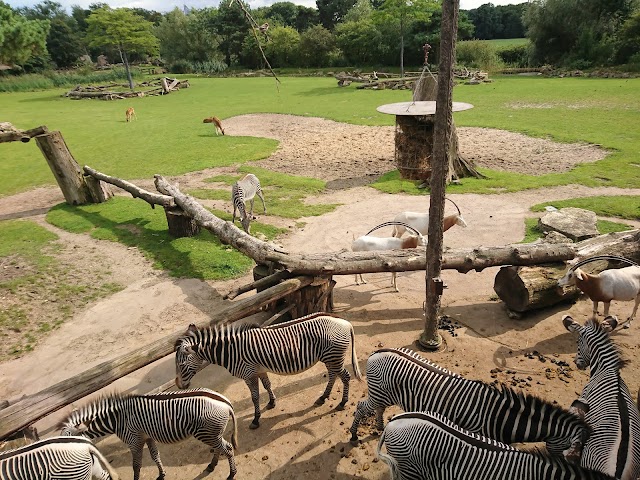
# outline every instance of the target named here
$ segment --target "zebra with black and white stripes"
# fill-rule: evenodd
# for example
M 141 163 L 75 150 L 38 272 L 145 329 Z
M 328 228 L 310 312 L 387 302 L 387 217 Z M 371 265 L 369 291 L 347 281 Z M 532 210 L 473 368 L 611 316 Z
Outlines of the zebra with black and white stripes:
M 626 384 L 620 375 L 620 370 L 624 365 L 619 350 L 612 342 L 609 335 L 618 325 L 617 318 L 609 316 L 601 323 L 593 319 L 588 320 L 583 327 L 566 314 L 563 318 L 563 324 L 567 330 L 578 333 L 578 347 L 575 362 L 577 367 L 582 370 L 590 366 L 590 377 L 581 394 L 580 401 L 587 406 L 587 411 L 583 413 L 586 421 L 592 429 L 592 434 L 584 447 L 581 465 L 616 477 L 621 480 L 637 480 L 640 476 L 640 415 Z
M 383 416 L 385 408 L 396 404 L 406 411 L 428 411 L 441 414 L 463 428 L 504 443 L 527 442 L 546 442 L 548 451 L 554 455 L 563 454 L 573 460 L 578 458 L 589 434 L 589 428 L 581 418 L 560 407 L 536 397 L 512 390 L 503 385 L 499 387 L 480 381 L 470 380 L 430 362 L 409 349 L 381 349 L 373 353 L 367 361 L 366 370 L 368 397 L 358 403 L 354 421 L 350 429 L 352 443 L 358 444 L 357 430 L 360 423 L 366 416 L 376 413 L 376 425 L 379 430 L 383 429 Z
M 392 480 L 430 480 L 434 479 L 455 480 L 614 480 L 613 477 L 577 466 L 559 457 L 521 451 L 505 444 L 461 428 L 442 415 L 428 412 L 420 413 L 412 412 L 397 415 L 389 421 L 378 443 L 377 454 L 390 468 Z M 381 452 L 383 444 L 386 446 L 386 454 Z
M 348 401 L 350 376 L 344 365 L 350 343 L 352 364 L 356 378 L 360 380 L 361 376 L 357 360 L 353 327 L 347 320 L 322 313 L 315 313 L 295 320 L 263 328 L 256 325 L 236 324 L 200 329 L 191 324 L 185 335 L 176 341 L 176 385 L 180 388 L 188 388 L 194 375 L 209 363 L 223 366 L 233 375 L 244 380 L 249 388 L 255 411 L 254 419 L 249 428 L 258 428 L 261 415 L 259 401 L 259 380 L 270 395 L 267 409 L 274 408 L 276 401 L 267 372 L 288 375 L 303 372 L 319 362 L 324 363 L 328 371 L 328 382 L 324 392 L 314 403 L 321 406 L 328 397 L 338 376 L 344 385 L 342 399 L 336 410 L 342 410 Z
M 229 480 L 234 479 L 237 471 L 234 458 L 234 449 L 237 449 L 237 428 L 235 414 L 231 402 L 221 394 L 207 389 L 189 390 L 146 395 L 131 395 L 113 394 L 99 399 L 82 408 L 71 413 L 67 419 L 62 422 L 62 435 L 80 435 L 92 439 L 98 438 L 108 434 L 115 434 L 131 449 L 133 460 L 134 480 L 139 480 L 144 444 L 148 446 L 152 459 L 156 463 L 159 473 L 158 480 L 164 480 L 165 472 L 156 443 L 175 443 L 192 436 L 206 444 L 214 451 L 214 455 L 207 469 L 211 472 L 216 467 L 220 453 L 228 459 L 230 468 Z M 222 437 L 230 417 L 233 423 L 233 430 L 230 444 Z
M 100 480 L 118 480 L 119 476 L 107 460 L 93 444 L 87 438 L 63 436 L 45 439 L 16 449 L 0 453 L 0 480 L 89 480 L 93 478 Z
M 235 182 L 232 187 L 232 201 L 234 209 L 232 222 L 235 223 L 236 209 L 239 213 L 239 217 L 245 232 L 249 234 L 249 229 L 250 223 L 253 218 L 254 197 L 257 195 L 261 200 L 263 204 L 264 213 L 266 213 L 266 207 L 259 179 L 253 174 L 247 174 L 241 179 Z M 245 202 L 250 200 L 250 211 L 247 215 Z

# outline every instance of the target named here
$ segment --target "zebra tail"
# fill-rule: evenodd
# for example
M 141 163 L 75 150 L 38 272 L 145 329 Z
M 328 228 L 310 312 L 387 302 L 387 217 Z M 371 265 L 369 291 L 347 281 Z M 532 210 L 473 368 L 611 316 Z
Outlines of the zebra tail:
M 390 472 L 391 480 L 398 480 L 401 478 L 399 468 L 396 460 L 392 457 L 386 454 L 381 453 L 381 449 L 383 444 L 385 440 L 385 431 L 383 431 L 380 437 L 377 448 L 376 453 L 377 457 L 385 462 L 389 466 Z
M 233 431 L 231 437 L 231 443 L 235 451 L 236 450 L 238 449 L 237 436 L 237 423 L 235 414 L 233 408 L 230 408 L 230 414 L 232 419 L 233 425 Z
M 361 372 L 360 370 L 356 353 L 356 347 L 354 330 L 351 324 L 350 329 L 352 349 L 352 365 L 356 379 L 360 381 L 362 380 Z
M 119 480 L 119 476 L 115 469 L 111 465 L 109 462 L 94 445 L 89 446 L 89 450 L 93 456 L 97 457 L 104 469 L 106 469 L 110 476 L 111 480 Z

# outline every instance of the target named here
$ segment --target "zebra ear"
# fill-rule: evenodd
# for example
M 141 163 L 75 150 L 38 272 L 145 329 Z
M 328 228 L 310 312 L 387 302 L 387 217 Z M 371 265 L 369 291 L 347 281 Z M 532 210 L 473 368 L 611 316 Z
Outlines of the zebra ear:
M 581 327 L 578 323 L 573 320 L 571 316 L 567 315 L 566 315 L 562 317 L 562 321 L 564 326 L 568 331 L 573 332 L 579 331 Z
M 190 324 L 188 328 L 187 333 L 194 333 L 198 331 L 198 327 L 194 324 Z
M 602 321 L 601 325 L 604 331 L 608 333 L 611 333 L 618 325 L 618 320 L 616 316 L 608 316 Z
M 89 426 L 85 423 L 81 423 L 76 426 L 77 433 L 83 433 L 87 431 L 88 431 Z
M 589 410 L 589 406 L 585 399 L 581 398 L 577 398 L 579 399 L 574 400 L 569 410 L 570 412 L 584 420 Z

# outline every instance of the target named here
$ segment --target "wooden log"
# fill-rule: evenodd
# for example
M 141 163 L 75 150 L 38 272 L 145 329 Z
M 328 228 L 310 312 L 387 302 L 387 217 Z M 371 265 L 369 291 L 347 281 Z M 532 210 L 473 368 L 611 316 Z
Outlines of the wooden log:
M 567 267 L 563 264 L 546 264 L 542 265 L 521 267 L 513 266 L 505 266 L 500 269 L 495 278 L 494 285 L 494 291 L 510 310 L 517 312 L 524 312 L 554 305 L 566 300 L 572 300 L 578 297 L 580 293 L 578 289 L 574 287 L 563 289 L 558 288 L 557 281 L 562 277 Z
M 256 276 L 257 266 L 254 270 L 254 277 L 255 281 L 244 285 L 224 295 L 222 299 L 231 300 L 235 298 L 239 295 L 255 289 L 258 293 L 259 292 L 284 280 L 292 276 L 291 272 L 285 270 L 281 270 L 267 276 Z
M 175 343 L 185 332 L 181 331 L 167 336 L 119 357 L 102 363 L 82 373 L 22 399 L 0 411 L 0 440 L 53 412 L 108 385 L 114 381 L 173 352 Z M 313 277 L 296 277 L 283 282 L 259 293 L 252 297 L 233 302 L 228 306 L 212 314 L 210 321 L 197 323 L 199 327 L 232 322 L 257 312 L 265 305 L 313 283 Z
M 84 180 L 90 192 L 92 199 L 93 203 L 101 203 L 105 202 L 115 195 L 111 186 L 99 180 L 94 177 L 85 175 Z
M 147 191 L 127 181 L 114 177 L 105 174 L 97 171 L 90 167 L 85 165 L 83 168 L 85 174 L 107 183 L 114 185 L 130 193 L 135 198 L 140 198 L 144 200 L 152 206 L 152 209 L 156 204 L 161 205 L 166 208 L 174 207 L 175 203 L 173 197 L 159 194 Z
M 178 207 L 171 207 L 169 208 L 165 208 L 165 212 L 168 224 L 168 228 L 169 234 L 176 238 L 188 237 L 192 237 L 196 235 L 200 232 L 200 228 L 197 223 L 182 210 Z
M 93 202 L 91 193 L 83 178 L 82 171 L 70 152 L 60 132 L 54 131 L 35 137 L 37 144 L 44 156 L 58 184 L 61 189 L 67 203 L 71 205 L 79 205 Z
M 0 143 L 4 143 L 16 141 L 20 141 L 26 143 L 30 141 L 30 139 L 38 135 L 48 133 L 48 130 L 46 126 L 40 126 L 33 129 L 27 130 L 21 130 L 17 129 L 6 131 L 0 133 Z

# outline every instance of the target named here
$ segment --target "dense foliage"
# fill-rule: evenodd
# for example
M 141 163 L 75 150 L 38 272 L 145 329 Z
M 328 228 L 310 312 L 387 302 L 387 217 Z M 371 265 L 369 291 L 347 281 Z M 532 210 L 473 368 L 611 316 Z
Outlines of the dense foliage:
M 163 65 L 171 72 L 213 74 L 229 68 L 264 68 L 266 63 L 261 53 L 262 48 L 273 67 L 327 67 L 350 68 L 366 66 L 375 68 L 396 67 L 402 72 L 406 64 L 415 67 L 423 63 L 423 44 L 431 44 L 430 64 L 438 64 L 442 0 L 316 0 L 316 9 L 284 1 L 253 9 L 245 2 L 220 2 L 219 7 L 175 9 L 165 13 L 139 8 L 111 8 L 105 3 L 92 3 L 86 9 L 74 4 L 69 14 L 57 1 L 44 0 L 32 7 L 12 8 L 0 0 L 0 62 L 13 68 L 9 74 L 37 72 L 53 68 L 65 69 L 96 61 L 100 55 L 110 64 L 145 62 Z M 536 66 L 547 64 L 563 67 L 582 68 L 627 64 L 640 68 L 640 0 L 532 0 L 521 4 L 495 6 L 490 2 L 468 11 L 460 11 L 458 21 L 458 40 L 491 40 L 529 37 L 530 44 L 496 48 L 480 44 L 462 45 L 457 59 L 461 65 L 485 68 Z M 259 31 L 257 25 L 268 24 L 268 30 Z

